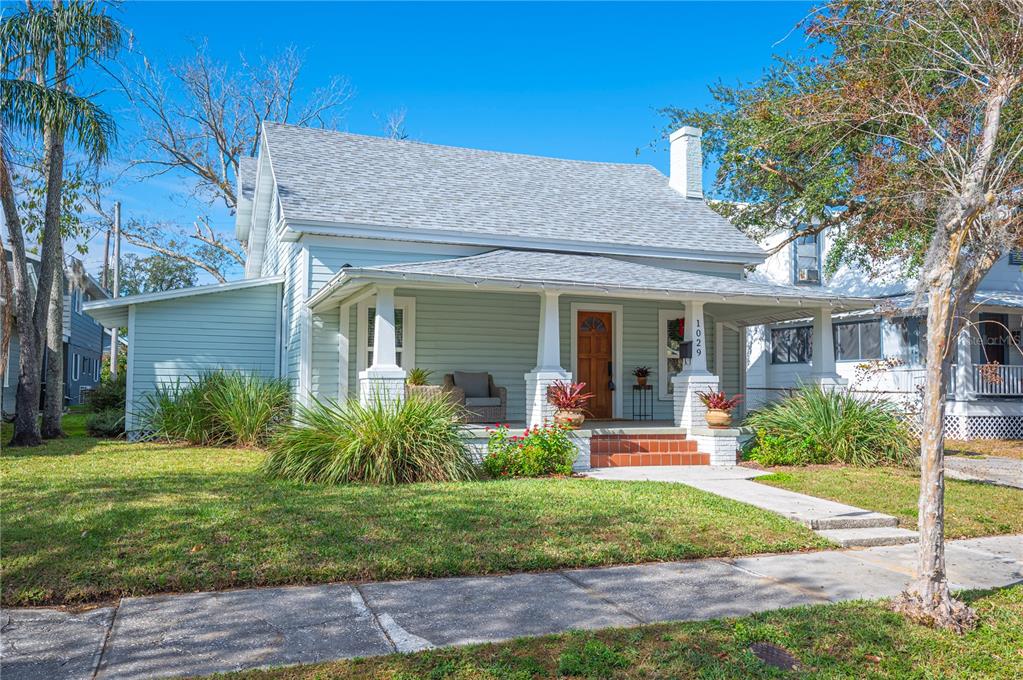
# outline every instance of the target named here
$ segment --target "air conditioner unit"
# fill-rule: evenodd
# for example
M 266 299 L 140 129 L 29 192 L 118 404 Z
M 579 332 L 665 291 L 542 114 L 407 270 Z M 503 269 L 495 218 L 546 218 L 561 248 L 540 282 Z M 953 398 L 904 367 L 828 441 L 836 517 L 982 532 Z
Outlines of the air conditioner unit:
M 809 282 L 820 283 L 820 273 L 818 269 L 814 268 L 800 268 L 798 271 L 798 282 Z

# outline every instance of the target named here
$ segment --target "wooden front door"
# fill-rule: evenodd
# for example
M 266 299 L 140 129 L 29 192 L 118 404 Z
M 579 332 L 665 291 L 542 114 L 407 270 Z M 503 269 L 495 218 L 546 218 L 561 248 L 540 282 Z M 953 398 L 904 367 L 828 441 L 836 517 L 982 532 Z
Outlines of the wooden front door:
M 586 391 L 594 395 L 589 403 L 588 416 L 595 419 L 610 419 L 613 415 L 613 393 L 612 314 L 608 312 L 595 312 L 579 311 L 577 318 L 577 354 L 576 381 L 586 383 L 587 387 Z

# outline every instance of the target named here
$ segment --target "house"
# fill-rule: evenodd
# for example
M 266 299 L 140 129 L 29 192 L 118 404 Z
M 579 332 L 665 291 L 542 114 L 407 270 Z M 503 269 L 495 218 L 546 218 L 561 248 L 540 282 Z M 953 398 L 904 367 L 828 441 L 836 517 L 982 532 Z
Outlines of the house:
M 888 276 L 868 275 L 853 266 L 843 266 L 826 278 L 823 265 L 834 242 L 833 234 L 825 232 L 819 236 L 804 236 L 770 256 L 751 278 L 777 284 L 788 284 L 807 290 L 826 288 L 879 299 L 874 311 L 836 314 L 828 350 L 834 353 L 835 369 L 849 388 L 860 394 L 893 400 L 911 413 L 917 411 L 923 385 L 926 342 L 926 310 L 915 304 L 915 283 L 897 271 Z M 1020 337 L 1023 326 L 1023 257 L 1013 251 L 997 261 L 979 286 L 969 316 L 972 326 L 957 339 L 945 411 L 946 435 L 955 438 L 1023 438 L 1023 360 Z M 749 350 L 745 390 L 752 408 L 785 394 L 812 376 L 816 345 L 807 319 L 750 328 L 746 336 Z M 778 234 L 764 245 L 772 249 L 785 238 Z
M 437 378 L 458 371 L 486 371 L 506 392 L 506 421 L 537 425 L 553 414 L 544 397 L 551 382 L 572 379 L 585 382 L 594 394 L 589 420 L 617 426 L 616 434 L 628 440 L 645 426 L 666 428 L 656 434 L 670 441 L 706 435 L 697 391 L 717 387 L 731 393 L 739 391 L 745 364 L 744 326 L 814 316 L 822 334 L 830 335 L 831 312 L 870 308 L 870 301 L 836 294 L 827 289 L 751 282 L 745 268 L 765 262 L 765 252 L 706 205 L 702 185 L 701 131 L 687 126 L 670 137 L 670 178 L 648 165 L 579 161 L 445 146 L 265 123 L 258 158 L 245 159 L 240 168 L 235 234 L 246 244 L 245 279 L 228 283 L 89 303 L 87 311 L 107 326 L 126 325 L 131 349 L 128 366 L 128 431 L 139 428 L 136 413 L 148 392 L 213 368 L 237 369 L 290 378 L 296 397 L 403 399 L 405 373 L 414 366 L 429 369 Z M 637 366 L 651 367 L 650 390 L 639 390 L 630 372 Z M 616 447 L 601 440 L 599 463 L 610 463 Z M 816 378 L 834 381 L 834 367 L 822 362 Z M 617 462 L 652 462 L 652 456 L 628 458 L 623 453 Z M 629 450 L 657 448 L 649 439 Z
M 103 328 L 98 321 L 83 312 L 83 306 L 90 301 L 109 298 L 108 294 L 92 277 L 85 273 L 80 262 L 73 258 L 69 258 L 72 264 L 65 269 L 63 280 L 64 292 L 63 337 L 64 392 L 66 405 L 84 404 L 89 391 L 95 388 L 99 381 L 104 334 Z M 3 373 L 0 397 L 0 410 L 5 414 L 14 413 L 19 370 L 19 343 L 16 333 L 11 339 L 8 362 Z M 29 255 L 29 267 L 30 285 L 34 296 L 39 263 L 35 256 Z M 4 255 L 11 261 L 12 253 L 7 246 Z M 43 370 L 45 390 L 45 356 Z

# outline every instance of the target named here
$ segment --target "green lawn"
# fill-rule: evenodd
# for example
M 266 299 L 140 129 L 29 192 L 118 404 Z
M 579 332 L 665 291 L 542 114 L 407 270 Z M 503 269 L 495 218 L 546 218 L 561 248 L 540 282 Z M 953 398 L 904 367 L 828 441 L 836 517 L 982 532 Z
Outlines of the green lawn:
M 826 543 L 802 526 L 766 512 L 681 485 L 654 483 L 616 483 L 582 479 L 508 480 L 470 483 L 424 484 L 395 488 L 360 486 L 328 487 L 266 480 L 257 470 L 264 454 L 254 450 L 188 448 L 96 440 L 79 435 L 30 450 L 5 448 L 0 458 L 2 535 L 2 603 L 8 605 L 91 602 L 120 595 L 264 585 L 486 573 L 824 548 Z M 79 416 L 70 416 L 68 431 L 80 433 Z
M 857 602 L 783 610 L 737 619 L 604 630 L 593 633 L 574 633 L 491 644 L 275 670 L 249 672 L 226 676 L 236 680 L 292 680 L 374 678 L 382 680 L 521 680 L 562 677 L 583 678 L 765 678 L 798 677 L 854 678 L 1023 678 L 1023 587 L 1019 586 L 992 593 L 976 593 L 965 596 L 981 615 L 981 627 L 962 637 L 914 624 L 891 612 L 884 603 Z M 782 645 L 802 663 L 802 671 L 791 673 L 768 668 L 749 651 L 749 645 L 760 640 Z
M 900 468 L 864 468 L 833 466 L 810 466 L 803 468 L 773 468 L 771 476 L 759 477 L 756 481 L 811 495 L 829 499 L 899 517 L 901 527 L 916 529 L 919 488 L 919 476 L 916 472 Z M 1023 532 L 1023 491 L 980 483 L 946 479 L 945 536 L 950 539 Z

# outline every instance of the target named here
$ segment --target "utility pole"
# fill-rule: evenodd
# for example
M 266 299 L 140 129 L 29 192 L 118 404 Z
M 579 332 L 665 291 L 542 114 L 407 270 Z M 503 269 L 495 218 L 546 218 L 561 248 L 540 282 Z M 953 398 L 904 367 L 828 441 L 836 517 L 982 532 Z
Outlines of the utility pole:
M 114 207 L 113 279 L 112 294 L 114 299 L 119 298 L 120 260 L 120 239 L 121 207 L 120 202 L 115 202 Z M 118 371 L 119 329 L 116 327 L 112 329 L 111 338 L 110 361 L 110 377 L 116 380 Z

